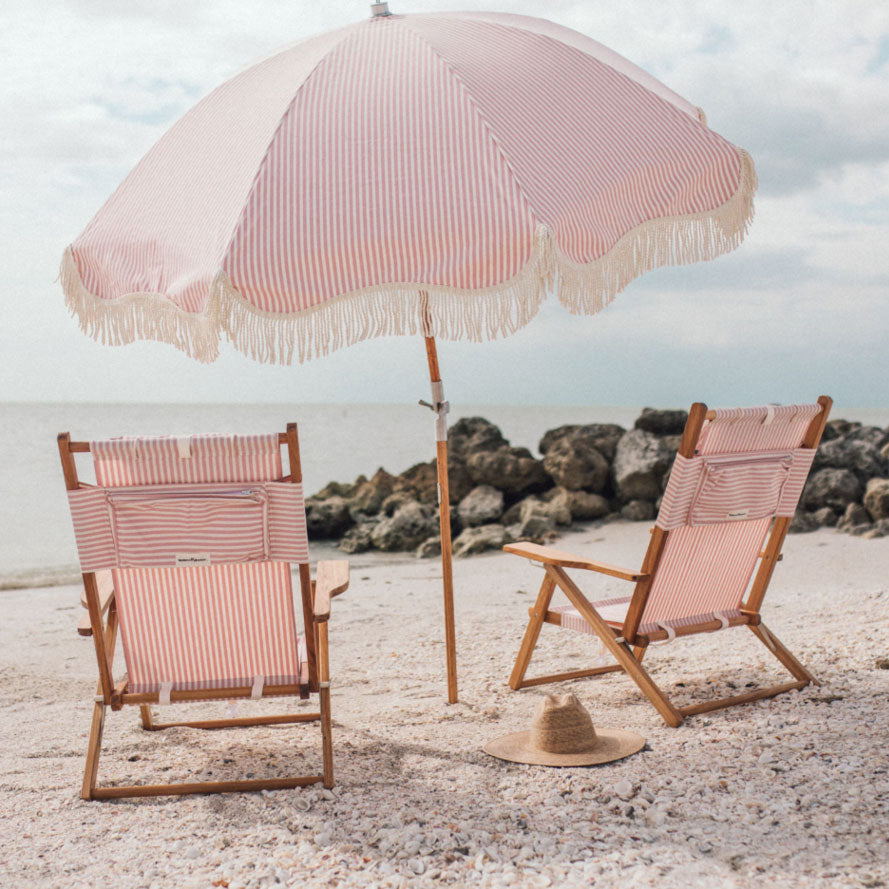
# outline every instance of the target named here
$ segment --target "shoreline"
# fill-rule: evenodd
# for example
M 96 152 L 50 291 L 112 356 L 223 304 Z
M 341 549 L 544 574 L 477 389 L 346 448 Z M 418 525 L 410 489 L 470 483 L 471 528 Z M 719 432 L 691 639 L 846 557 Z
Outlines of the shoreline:
M 552 541 L 567 531 L 599 526 L 617 519 L 649 523 L 656 517 L 659 500 L 636 500 L 634 493 L 624 492 L 612 466 L 611 475 L 591 486 L 595 472 L 587 479 L 563 481 L 561 462 L 588 459 L 586 453 L 572 454 L 586 437 L 604 458 L 606 473 L 628 431 L 647 436 L 643 450 L 653 445 L 664 450 L 650 465 L 634 464 L 634 488 L 641 473 L 648 473 L 652 490 L 663 490 L 686 413 L 680 410 L 644 408 L 631 423 L 627 418 L 636 408 L 600 408 L 621 415 L 625 426 L 600 422 L 587 425 L 572 423 L 546 430 L 533 449 L 512 445 L 495 424 L 482 417 L 464 417 L 451 425 L 450 463 L 457 463 L 457 479 L 452 465 L 452 529 L 455 555 L 469 556 L 517 540 Z M 311 553 L 315 558 L 343 558 L 370 565 L 375 557 L 409 562 L 417 555 L 436 557 L 435 460 L 413 465 L 396 477 L 380 467 L 372 477 L 362 474 L 353 482 L 330 480 L 306 499 Z M 889 478 L 889 428 L 861 425 L 859 420 L 831 417 L 790 532 L 809 532 L 822 525 L 866 536 L 882 536 L 889 531 L 889 516 L 870 514 L 862 503 L 870 479 Z M 0 591 L 80 583 L 80 567 L 73 563 L 0 571 Z M 473 447 L 514 457 L 509 473 L 497 468 L 490 478 L 473 470 L 468 479 L 464 459 L 473 455 Z M 398 528 L 398 513 L 407 502 L 410 526 L 422 519 L 430 537 L 407 543 Z M 465 522 L 460 497 L 480 493 L 479 486 L 500 499 L 492 514 L 475 502 Z M 846 478 L 829 480 L 808 504 L 805 496 L 820 468 L 845 474 Z M 374 540 L 373 527 L 381 522 L 391 525 L 394 542 Z M 564 438 L 561 459 L 548 464 L 547 450 Z M 513 489 L 507 479 L 514 472 L 527 475 L 527 486 Z M 461 553 L 461 529 L 469 538 Z M 859 487 L 850 494 L 843 489 L 850 483 Z M 454 499 L 454 488 L 464 489 Z

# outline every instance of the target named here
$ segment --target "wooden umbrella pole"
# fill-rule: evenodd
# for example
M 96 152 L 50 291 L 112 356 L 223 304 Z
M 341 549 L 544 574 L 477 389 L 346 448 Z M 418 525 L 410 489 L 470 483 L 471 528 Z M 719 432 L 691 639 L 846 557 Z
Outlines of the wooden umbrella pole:
M 452 558 L 448 472 L 447 423 L 446 419 L 447 403 L 444 399 L 435 340 L 433 336 L 426 336 L 425 341 L 432 393 L 432 408 L 437 414 L 436 428 L 437 466 L 443 586 L 448 700 L 451 705 L 458 701 Z

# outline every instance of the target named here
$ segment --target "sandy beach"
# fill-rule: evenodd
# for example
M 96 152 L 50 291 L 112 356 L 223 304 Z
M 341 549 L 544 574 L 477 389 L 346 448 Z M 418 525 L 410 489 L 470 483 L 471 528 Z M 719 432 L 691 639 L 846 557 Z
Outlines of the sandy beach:
M 495 553 L 458 561 L 456 569 L 460 704 L 446 705 L 438 562 L 376 555 L 353 558 L 352 588 L 335 602 L 331 622 L 336 787 L 292 791 L 85 803 L 78 798 L 96 672 L 92 645 L 74 632 L 80 613 L 77 587 L 59 587 L 3 592 L 4 620 L 0 629 L 0 785 L 0 886 L 89 887 L 429 886 L 820 887 L 879 887 L 889 884 L 889 755 L 886 748 L 889 719 L 889 539 L 866 540 L 826 530 L 790 537 L 763 610 L 766 622 L 823 683 L 767 701 L 691 718 L 678 730 L 666 727 L 627 677 L 618 674 L 548 687 L 576 693 L 599 725 L 636 730 L 649 740 L 644 751 L 621 762 L 593 768 L 551 769 L 503 763 L 480 751 L 485 740 L 527 727 L 543 689 L 512 692 L 506 680 L 541 573 L 521 559 Z M 180 728 L 146 735 L 134 708 L 108 715 L 100 774 L 103 783 L 296 774 L 320 761 L 320 734 L 315 726 L 202 732 Z M 646 662 L 655 679 L 683 703 L 784 677 L 767 650 L 742 628 L 676 642 L 653 651 Z M 647 524 L 621 522 L 564 534 L 558 545 L 626 566 L 638 565 L 647 539 Z M 532 669 L 581 666 L 598 655 L 589 638 L 547 627 Z M 238 705 L 238 714 L 293 708 L 292 701 Z M 613 595 L 621 582 L 596 580 L 589 593 Z M 224 715 L 228 705 L 191 710 Z

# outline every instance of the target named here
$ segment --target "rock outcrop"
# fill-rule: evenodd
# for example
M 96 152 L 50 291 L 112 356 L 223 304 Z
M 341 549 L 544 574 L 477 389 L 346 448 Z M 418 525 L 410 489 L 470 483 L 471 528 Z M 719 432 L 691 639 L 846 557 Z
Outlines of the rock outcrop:
M 651 522 L 655 518 L 687 417 L 686 411 L 645 408 L 630 431 L 614 424 L 564 425 L 546 432 L 538 444 L 540 459 L 526 448 L 513 446 L 496 426 L 480 416 L 457 421 L 449 432 L 449 481 L 454 552 L 462 556 L 497 548 L 512 540 L 552 541 L 561 530 L 577 522 L 625 520 Z M 417 464 L 395 476 L 381 468 L 369 478 L 361 476 L 350 484 L 331 482 L 306 501 L 309 536 L 313 539 L 334 539 L 347 554 L 371 550 L 414 551 L 423 558 L 440 555 L 437 471 L 435 461 Z M 790 532 L 805 532 L 825 527 L 865 537 L 889 535 L 889 430 L 836 419 L 828 424 L 797 512 L 791 524 Z

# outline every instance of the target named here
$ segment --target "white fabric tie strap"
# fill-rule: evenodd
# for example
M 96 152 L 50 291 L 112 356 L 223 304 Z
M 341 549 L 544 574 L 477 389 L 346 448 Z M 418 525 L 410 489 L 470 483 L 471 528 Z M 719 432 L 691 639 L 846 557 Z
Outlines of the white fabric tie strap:
M 192 455 L 191 452 L 191 436 L 181 436 L 176 438 L 178 453 L 180 459 L 190 459 Z
M 256 675 L 254 678 L 251 693 L 251 699 L 258 700 L 262 698 L 264 683 L 264 675 Z
M 161 682 L 158 697 L 158 704 L 163 705 L 169 705 L 171 702 L 171 693 L 174 682 Z
M 667 639 L 663 640 L 655 641 L 648 643 L 651 645 L 665 645 L 670 643 L 675 640 L 676 636 L 675 630 L 671 625 L 664 623 L 658 623 L 657 625 L 667 633 Z
M 721 625 L 719 629 L 724 629 L 729 627 L 730 625 L 729 619 L 721 612 L 715 612 L 714 617 L 718 619 Z
M 766 416 L 763 421 L 763 425 L 770 425 L 774 421 L 775 417 L 775 405 L 771 404 L 766 405 Z

